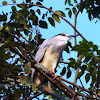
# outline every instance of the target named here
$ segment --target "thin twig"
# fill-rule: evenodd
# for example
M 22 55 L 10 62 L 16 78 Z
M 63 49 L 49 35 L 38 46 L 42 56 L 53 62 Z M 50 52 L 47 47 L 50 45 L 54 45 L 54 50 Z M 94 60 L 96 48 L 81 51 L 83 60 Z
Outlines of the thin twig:
M 40 95 L 44 93 L 42 92 L 40 93 L 35 94 L 33 97 L 29 97 L 28 99 L 25 100 L 33 100 L 31 99 L 35 98 Z
M 62 60 L 60 60 L 60 62 L 65 64 L 69 64 L 70 63 Z
M 81 6 L 83 0 L 80 0 L 80 5 L 78 11 L 75 11 L 75 22 L 74 27 L 76 28 L 77 21 L 77 17 L 79 13 Z M 77 81 L 77 78 L 76 78 L 79 72 L 79 67 L 76 71 L 74 82 L 76 85 Z M 75 45 L 77 45 L 77 41 L 75 36 L 74 40 L 75 38 Z M 76 31 L 74 31 L 74 35 L 76 35 Z M 75 91 L 75 87 L 73 87 L 74 92 Z M 79 56 L 78 58 L 80 58 Z

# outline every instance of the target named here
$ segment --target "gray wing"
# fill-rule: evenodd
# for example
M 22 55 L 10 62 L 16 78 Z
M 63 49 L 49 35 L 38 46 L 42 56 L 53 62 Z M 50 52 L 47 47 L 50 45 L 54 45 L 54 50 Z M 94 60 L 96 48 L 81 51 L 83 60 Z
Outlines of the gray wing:
M 46 40 L 42 43 L 35 56 L 35 60 L 36 60 L 38 64 L 39 62 L 43 57 L 47 48 L 49 47 L 47 46 L 49 46 L 53 43 L 49 40 L 51 39 L 47 40 Z M 33 81 L 35 70 L 36 69 L 32 68 L 31 81 L 32 83 Z
M 35 56 L 35 60 L 38 62 L 42 59 L 44 55 L 46 50 L 52 43 L 50 40 L 51 39 L 47 40 L 46 40 L 42 43 Z

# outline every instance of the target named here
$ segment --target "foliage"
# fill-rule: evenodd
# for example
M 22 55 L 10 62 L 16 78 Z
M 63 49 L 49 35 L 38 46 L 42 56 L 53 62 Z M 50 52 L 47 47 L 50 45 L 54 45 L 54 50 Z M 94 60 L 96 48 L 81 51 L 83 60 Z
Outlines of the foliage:
M 66 17 L 66 14 L 62 11 L 58 10 L 54 12 L 53 10 L 52 12 L 52 7 L 48 8 L 46 12 L 44 14 L 41 9 L 42 8 L 47 9 L 44 7 L 42 7 L 43 0 L 37 0 L 36 4 L 40 6 L 34 10 L 34 5 L 31 0 L 26 0 L 27 6 L 24 1 L 22 4 L 16 4 L 11 6 L 12 11 L 10 12 L 4 13 L 3 10 L 1 15 L 0 13 L 0 66 L 0 98 L 7 99 L 19 99 L 20 97 L 24 99 L 28 98 L 34 95 L 32 93 L 31 81 L 30 76 L 31 78 L 31 61 L 34 60 L 33 56 L 36 52 L 39 46 L 43 41 L 42 35 L 39 30 L 40 29 L 47 29 L 49 24 L 53 26 L 54 27 L 56 26 L 55 22 L 60 23 L 61 21 L 61 17 Z M 65 50 L 68 54 L 70 51 L 70 47 L 73 50 L 78 52 L 78 56 L 82 55 L 81 56 L 82 60 L 75 60 L 74 58 L 70 58 L 69 61 L 70 61 L 67 67 L 67 69 L 64 65 L 60 74 L 62 76 L 66 74 L 66 78 L 72 77 L 72 73 L 71 68 L 74 68 L 76 71 L 79 67 L 79 71 L 77 78 L 78 80 L 84 73 L 85 75 L 85 80 L 87 84 L 91 78 L 91 86 L 88 90 L 88 95 L 87 95 L 82 91 L 80 94 L 80 90 L 82 90 L 82 88 L 77 87 L 76 91 L 81 97 L 93 99 L 95 95 L 98 99 L 100 96 L 100 94 L 98 94 L 100 90 L 99 85 L 100 87 L 100 51 L 97 45 L 95 45 L 91 42 L 87 42 L 84 38 L 83 41 L 80 41 L 79 44 L 74 47 L 72 47 L 70 41 L 66 46 Z M 71 18 L 74 13 L 79 10 L 82 14 L 82 12 L 85 8 L 89 16 L 89 20 L 96 18 L 100 19 L 100 1 L 98 0 L 91 0 L 91 2 L 88 0 L 83 0 L 80 7 L 79 1 L 75 0 L 74 1 L 74 3 L 69 0 L 65 0 L 65 5 L 69 4 L 69 8 L 65 9 L 68 10 L 68 16 Z M 53 91 L 54 91 L 64 97 L 69 98 L 63 91 L 57 88 L 57 86 L 52 85 L 51 87 Z M 3 1 L 1 5 L 7 5 L 7 1 Z M 72 90 L 73 83 L 71 83 L 70 87 Z M 50 96 L 49 95 L 49 99 L 51 98 L 55 99 L 54 97 Z M 14 3 L 17 1 L 15 0 L 11 1 Z M 36 92 L 40 93 L 41 89 Z

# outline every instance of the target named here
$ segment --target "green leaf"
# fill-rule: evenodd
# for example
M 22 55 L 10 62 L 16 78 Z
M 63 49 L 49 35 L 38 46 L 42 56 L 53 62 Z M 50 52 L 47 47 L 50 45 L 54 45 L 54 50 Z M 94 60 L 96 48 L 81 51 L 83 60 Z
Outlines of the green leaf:
M 38 23 L 38 17 L 35 15 L 32 17 L 33 25 L 37 25 Z
M 93 66 L 92 68 L 91 66 L 89 72 L 92 74 L 94 70 Z
M 39 2 L 36 2 L 36 4 L 41 5 L 43 5 Z
M 81 68 L 82 71 L 84 71 L 88 68 L 87 67 L 86 65 L 82 65 Z
M 66 46 L 65 49 L 66 52 L 69 53 L 70 53 L 68 46 Z
M 70 78 L 71 74 L 72 74 L 70 68 L 67 72 L 67 78 Z
M 68 14 L 71 19 L 72 16 L 72 12 L 73 11 L 69 10 Z
M 69 0 L 68 1 L 69 6 L 71 3 L 71 1 Z
M 44 13 L 42 16 L 42 19 L 44 19 L 46 15 Z
M 88 62 L 92 57 L 93 56 L 86 56 L 84 60 L 84 62 Z
M 44 1 L 42 0 L 38 0 L 42 2 Z
M 97 50 L 97 55 L 100 55 L 100 50 Z
M 16 7 L 14 6 L 10 7 L 12 8 L 12 11 L 16 11 Z
M 26 78 L 26 76 L 22 74 L 20 76 L 20 82 L 22 85 L 25 84 Z
M 94 45 L 93 48 L 94 51 L 97 51 L 98 50 L 98 46 L 96 45 Z
M 65 8 L 65 10 L 69 10 L 71 8 Z
M 48 20 L 50 24 L 54 27 L 55 27 L 55 23 L 53 19 L 54 18 L 49 17 Z
M 6 21 L 7 20 L 7 16 L 4 14 L 2 15 L 0 15 L 0 21 Z
M 75 3 L 77 3 L 77 0 L 74 0 Z
M 31 87 L 32 86 L 33 93 L 36 93 L 37 89 L 35 85 L 35 84 L 32 83 Z
M 29 36 L 29 40 L 33 39 L 32 38 L 32 32 Z
M 76 8 L 74 6 L 72 9 L 74 14 L 75 14 L 76 10 Z
M 72 48 L 72 46 L 71 42 L 68 42 L 67 45 L 68 46 Z
M 2 3 L 3 5 L 7 5 L 7 1 L 3 1 Z
M 38 10 L 36 12 L 40 15 L 41 14 L 40 9 L 36 9 Z
M 60 19 L 59 18 L 56 14 L 52 14 L 52 16 L 55 20 L 56 22 L 60 23 Z
M 91 41 L 88 42 L 89 48 L 93 47 L 93 42 Z
M 67 1 L 68 0 L 65 0 L 65 6 L 67 2 Z
M 63 76 L 64 74 L 65 76 L 66 71 L 66 67 L 63 67 L 62 72 L 59 74 Z
M 25 82 L 26 86 L 30 86 L 31 84 L 31 75 L 27 75 L 29 76 L 26 76 Z
M 66 15 L 64 14 L 65 13 L 59 10 L 54 12 L 56 12 L 56 13 L 64 17 L 66 17 Z
M 75 60 L 76 59 L 72 58 L 67 59 L 71 61 L 69 62 L 75 62 Z
M 92 16 L 92 14 L 90 13 L 88 13 L 88 17 L 91 22 Z
M 82 71 L 78 73 L 77 78 L 77 79 L 81 77 L 84 73 L 83 71 Z
M 90 79 L 90 73 L 87 73 L 85 76 L 86 83 L 88 83 Z
M 39 27 L 44 28 L 48 28 L 47 22 L 40 20 L 39 23 Z
M 13 3 L 16 3 L 16 0 L 12 0 Z
M 31 65 L 31 63 L 29 62 L 25 65 L 24 70 L 26 74 L 30 73 L 31 69 L 30 71 Z

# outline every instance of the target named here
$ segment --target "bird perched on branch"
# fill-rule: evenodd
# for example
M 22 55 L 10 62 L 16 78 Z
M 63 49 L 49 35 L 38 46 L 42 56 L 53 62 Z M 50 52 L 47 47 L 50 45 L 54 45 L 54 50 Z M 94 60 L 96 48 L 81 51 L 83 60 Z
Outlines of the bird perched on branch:
M 40 46 L 35 56 L 35 61 L 36 59 L 37 63 L 40 63 L 46 67 L 50 72 L 55 73 L 55 70 L 57 66 L 63 51 L 67 44 L 69 40 L 73 38 L 74 37 L 79 36 L 77 35 L 70 35 L 63 33 L 58 35 L 57 35 L 51 38 L 44 41 Z M 33 68 L 31 77 L 34 87 L 40 86 L 39 85 L 41 84 L 46 80 L 44 76 L 43 78 L 42 74 L 41 76 L 39 72 L 35 71 L 35 68 L 34 70 Z

